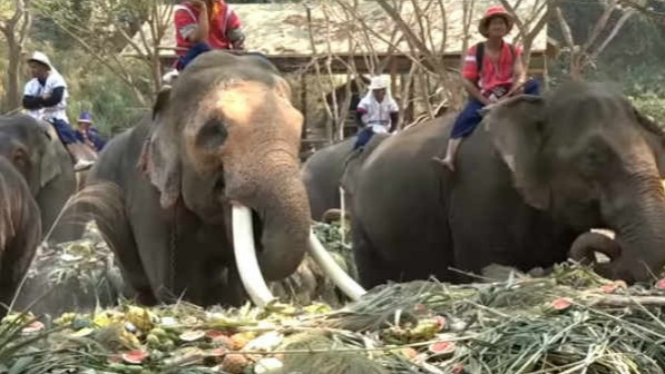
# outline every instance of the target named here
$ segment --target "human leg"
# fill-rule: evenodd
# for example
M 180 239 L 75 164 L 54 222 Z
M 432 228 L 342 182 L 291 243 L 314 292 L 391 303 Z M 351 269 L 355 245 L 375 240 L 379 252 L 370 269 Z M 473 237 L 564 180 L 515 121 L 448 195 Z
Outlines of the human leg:
M 180 57 L 176 66 L 176 69 L 180 71 L 182 70 L 197 57 L 201 54 L 211 50 L 211 48 L 206 42 L 201 42 L 194 45 L 188 50 L 186 54 Z
M 463 138 L 471 134 L 482 120 L 479 110 L 484 107 L 483 103 L 472 98 L 458 116 L 452 128 L 446 151 L 446 155 L 444 159 L 437 157 L 432 158 L 447 167 L 452 171 L 454 171 L 455 156 Z
M 54 127 L 60 140 L 65 146 L 75 160 L 75 169 L 76 171 L 88 168 L 93 164 L 96 157 L 95 153 L 91 150 L 86 149 L 85 145 L 77 140 L 76 134 L 72 127 L 65 121 L 61 119 L 54 119 L 50 122 Z
M 363 129 L 358 133 L 357 139 L 354 145 L 353 150 L 363 147 L 369 142 L 374 133 L 371 127 L 367 127 Z
M 530 95 L 539 95 L 540 93 L 540 85 L 538 81 L 534 79 L 530 79 L 525 83 L 524 88 L 524 93 Z

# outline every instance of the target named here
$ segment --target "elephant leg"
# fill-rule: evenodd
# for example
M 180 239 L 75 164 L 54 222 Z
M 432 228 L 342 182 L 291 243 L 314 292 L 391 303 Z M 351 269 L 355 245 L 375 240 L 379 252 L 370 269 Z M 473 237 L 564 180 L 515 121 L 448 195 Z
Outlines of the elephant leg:
M 31 224 L 26 221 L 18 232 L 18 234 L 5 249 L 4 253 L 0 259 L 0 320 L 6 315 L 7 309 L 10 305 L 18 289 L 32 262 L 38 245 L 41 239 L 39 225 Z M 34 215 L 30 214 L 34 220 L 36 213 Z
M 354 257 L 358 271 L 358 275 L 360 283 L 364 288 L 369 289 L 385 283 L 390 280 L 395 281 L 400 281 L 401 272 L 383 259 L 375 246 L 373 246 L 361 224 L 360 224 L 357 219 L 352 221 L 352 234 Z
M 151 306 L 157 304 L 157 300 L 154 294 L 142 263 L 133 233 L 126 217 L 113 220 L 103 218 L 95 220 L 105 240 L 108 244 L 116 257 L 116 262 L 122 273 L 122 275 L 125 280 L 125 285 L 131 287 L 131 290 L 126 290 L 125 293 L 136 293 L 134 296 L 140 304 Z

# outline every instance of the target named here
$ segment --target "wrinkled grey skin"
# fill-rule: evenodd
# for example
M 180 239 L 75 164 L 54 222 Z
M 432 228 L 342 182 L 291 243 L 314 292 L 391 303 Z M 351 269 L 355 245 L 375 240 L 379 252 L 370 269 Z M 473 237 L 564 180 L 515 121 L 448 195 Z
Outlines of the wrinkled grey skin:
M 34 256 L 41 237 L 41 224 L 39 218 L 39 209 L 23 177 L 5 157 L 0 157 L 0 319 L 4 317 L 21 282 Z
M 352 149 L 357 137 L 353 136 L 338 143 L 324 148 L 314 153 L 303 165 L 301 169 L 301 178 L 306 187 L 313 221 L 321 221 L 325 212 L 331 209 L 340 209 L 340 189 L 342 177 L 348 160 L 352 155 Z M 363 157 L 369 155 L 374 148 L 390 135 L 383 134 L 375 134 L 363 149 L 356 150 L 355 155 L 362 153 Z
M 67 200 L 76 192 L 76 181 L 71 158 L 65 148 L 59 140 L 54 130 L 46 131 L 50 124 L 35 119 L 27 115 L 20 114 L 11 116 L 0 116 L 0 155 L 11 161 L 19 172 L 23 175 L 39 207 L 41 213 L 42 235 L 46 236 Z M 48 241 L 52 244 L 79 239 L 83 232 L 83 227 L 75 222 L 62 220 L 55 228 Z
M 110 182 L 120 188 L 100 195 L 104 207 L 92 209 L 96 223 L 115 254 L 126 281 L 136 293 L 139 302 L 149 305 L 159 302 L 172 302 L 182 295 L 185 300 L 204 306 L 220 303 L 234 306 L 247 300 L 235 266 L 231 230 L 231 201 L 237 201 L 253 210 L 255 237 L 260 268 L 267 281 L 280 280 L 292 274 L 300 264 L 306 251 L 310 227 L 310 214 L 305 189 L 299 178 L 298 153 L 303 116 L 290 104 L 290 89 L 272 65 L 254 57 L 233 55 L 220 51 L 212 51 L 202 55 L 185 69 L 172 87 L 160 93 L 154 108 L 154 115 L 109 142 L 88 176 L 88 187 Z M 243 97 L 243 87 L 251 94 Z
M 454 114 L 404 131 L 383 142 L 357 169 L 352 179 L 355 183 L 352 205 L 354 249 L 362 285 L 372 287 L 390 280 L 405 281 L 433 276 L 443 281 L 466 282 L 472 279 L 453 269 L 479 274 L 484 267 L 493 264 L 513 267 L 523 272 L 539 267 L 544 268 L 566 260 L 573 241 L 591 228 L 607 228 L 616 232 L 616 243 L 621 250 L 611 263 L 595 266 L 601 275 L 630 282 L 649 280 L 649 271 L 658 271 L 665 263 L 665 197 L 660 180 L 665 170 L 664 133 L 634 110 L 627 100 L 612 87 L 601 84 L 570 83 L 542 98 L 519 97 L 490 111 L 484 122 L 461 146 L 454 175 L 430 159 L 443 153 Z M 581 243 L 602 251 L 607 245 L 596 245 L 593 240 L 583 239 L 576 248 L 578 258 L 589 252 Z

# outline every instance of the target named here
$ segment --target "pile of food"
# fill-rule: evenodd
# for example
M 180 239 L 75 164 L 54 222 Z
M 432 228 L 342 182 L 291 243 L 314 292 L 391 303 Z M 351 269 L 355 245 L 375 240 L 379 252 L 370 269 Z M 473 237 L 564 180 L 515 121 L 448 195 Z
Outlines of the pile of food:
M 219 308 L 206 310 L 184 303 L 167 307 L 148 309 L 129 304 L 87 314 L 66 313 L 51 321 L 38 321 L 28 314 L 7 316 L 0 326 L 0 372 L 23 373 L 336 373 L 663 373 L 665 369 L 665 327 L 665 282 L 629 287 L 620 282 L 610 282 L 581 267 L 564 263 L 546 278 L 531 278 L 515 274 L 503 282 L 454 286 L 435 282 L 417 282 L 387 285 L 373 290 L 360 300 L 335 311 L 320 302 L 303 307 L 277 303 L 261 308 L 246 307 L 226 310 Z

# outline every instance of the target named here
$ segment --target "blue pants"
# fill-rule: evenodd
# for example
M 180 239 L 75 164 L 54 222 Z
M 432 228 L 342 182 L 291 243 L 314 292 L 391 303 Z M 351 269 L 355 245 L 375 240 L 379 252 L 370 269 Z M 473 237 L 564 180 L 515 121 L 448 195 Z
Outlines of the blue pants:
M 61 119 L 54 119 L 49 122 L 53 125 L 62 143 L 66 145 L 78 142 L 76 135 L 76 133 L 69 123 Z
M 176 70 L 181 71 L 197 57 L 201 54 L 213 50 L 207 43 L 203 42 L 199 42 L 191 47 L 187 52 L 187 53 L 179 58 L 176 63 Z M 263 59 L 269 61 L 266 56 L 260 53 L 256 52 L 249 52 L 244 55 L 255 56 Z
M 475 129 L 481 121 L 482 117 L 478 112 L 486 105 L 474 98 L 470 98 L 465 107 L 458 116 L 453 126 L 450 138 L 453 139 L 457 139 L 469 136 Z M 524 87 L 524 93 L 531 95 L 539 95 L 539 83 L 535 80 L 532 79 L 527 81 Z
M 353 150 L 355 150 L 361 147 L 364 147 L 371 139 L 374 134 L 374 132 L 372 128 L 368 126 L 367 126 L 358 133 L 357 136 L 356 142 L 354 143 Z
M 203 53 L 211 50 L 211 47 L 207 43 L 203 42 L 199 42 L 191 47 L 187 52 L 187 53 L 179 58 L 176 64 L 176 70 L 181 71 L 198 56 Z

